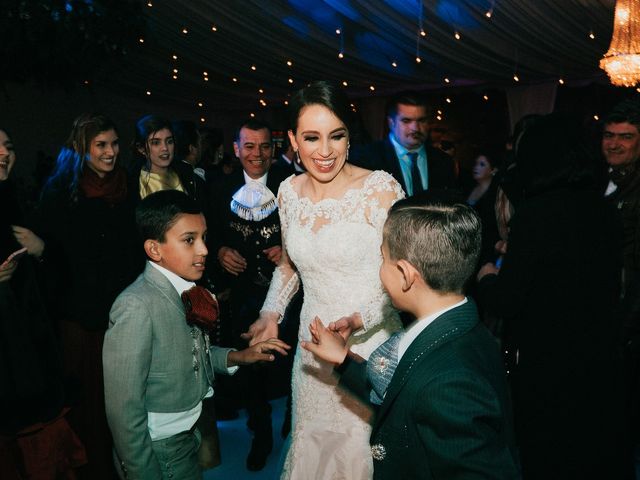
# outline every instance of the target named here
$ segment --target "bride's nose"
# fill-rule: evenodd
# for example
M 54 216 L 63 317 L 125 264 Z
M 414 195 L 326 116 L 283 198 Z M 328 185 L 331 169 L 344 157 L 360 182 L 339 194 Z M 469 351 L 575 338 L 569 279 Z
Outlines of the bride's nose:
M 326 141 L 321 143 L 320 147 L 318 150 L 319 155 L 320 155 L 325 158 L 330 156 L 333 152 L 333 151 L 328 142 L 327 143 Z

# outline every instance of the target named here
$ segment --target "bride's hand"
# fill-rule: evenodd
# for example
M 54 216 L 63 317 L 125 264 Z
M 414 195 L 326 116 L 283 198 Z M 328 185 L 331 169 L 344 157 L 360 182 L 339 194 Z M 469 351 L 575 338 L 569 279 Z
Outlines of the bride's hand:
M 250 346 L 252 346 L 260 342 L 269 340 L 269 339 L 278 337 L 278 323 L 279 315 L 274 312 L 261 312 L 259 317 L 249 328 L 247 332 L 241 334 L 241 338 L 248 341 Z
M 328 325 L 328 329 L 335 332 L 339 333 L 343 338 L 346 341 L 353 332 L 358 330 L 363 327 L 363 323 L 361 315 L 357 312 L 356 312 L 351 315 L 343 317 L 333 322 Z

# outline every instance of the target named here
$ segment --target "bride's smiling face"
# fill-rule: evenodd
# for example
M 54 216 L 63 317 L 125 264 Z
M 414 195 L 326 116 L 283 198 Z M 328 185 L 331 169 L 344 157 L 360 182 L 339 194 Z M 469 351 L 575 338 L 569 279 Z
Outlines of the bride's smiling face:
M 300 160 L 310 176 L 320 182 L 325 183 L 332 181 L 341 171 L 346 162 L 349 145 L 349 135 L 345 124 L 328 108 L 319 104 L 312 104 L 304 107 L 300 112 L 297 123 L 297 129 L 295 133 L 290 130 L 288 134 L 293 147 L 298 153 Z

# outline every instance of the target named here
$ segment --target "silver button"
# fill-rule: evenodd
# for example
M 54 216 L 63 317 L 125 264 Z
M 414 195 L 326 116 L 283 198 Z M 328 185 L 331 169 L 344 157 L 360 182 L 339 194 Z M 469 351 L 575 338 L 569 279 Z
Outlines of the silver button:
M 376 460 L 381 461 L 385 459 L 386 455 L 386 450 L 383 444 L 376 444 L 371 447 L 371 449 L 372 457 Z

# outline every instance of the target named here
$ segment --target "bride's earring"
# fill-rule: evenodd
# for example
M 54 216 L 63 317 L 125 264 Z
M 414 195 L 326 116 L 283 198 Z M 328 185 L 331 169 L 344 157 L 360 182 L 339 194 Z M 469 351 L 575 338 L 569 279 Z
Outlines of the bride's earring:
M 296 163 L 301 164 L 301 161 L 298 150 L 295 150 L 296 162 Z
M 347 146 L 345 162 L 348 162 L 349 158 L 349 155 L 350 143 L 348 143 Z

